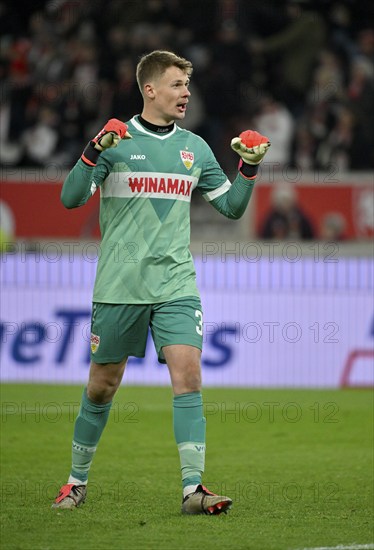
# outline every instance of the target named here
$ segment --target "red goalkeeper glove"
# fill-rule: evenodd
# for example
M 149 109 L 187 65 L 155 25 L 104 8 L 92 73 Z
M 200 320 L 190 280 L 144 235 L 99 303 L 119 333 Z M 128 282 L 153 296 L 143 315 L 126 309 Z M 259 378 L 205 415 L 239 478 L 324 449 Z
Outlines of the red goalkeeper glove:
M 244 163 L 251 165 L 257 165 L 261 163 L 267 151 L 271 144 L 269 140 L 266 136 L 263 136 L 257 132 L 252 130 L 248 130 L 241 133 L 239 137 L 232 138 L 231 147 L 235 152 L 239 154 Z
M 116 147 L 121 139 L 130 139 L 132 137 L 128 131 L 128 126 L 124 123 L 117 119 L 110 119 L 103 128 L 89 143 L 85 149 L 81 157 L 82 161 L 89 166 L 95 167 L 99 154 L 103 151 L 109 148 Z
M 121 139 L 126 138 L 131 138 L 132 136 L 127 132 L 128 127 L 126 124 L 117 119 L 110 119 L 105 125 L 101 131 L 95 136 L 91 142 L 95 149 L 101 152 L 106 149 L 112 147 L 116 147 Z

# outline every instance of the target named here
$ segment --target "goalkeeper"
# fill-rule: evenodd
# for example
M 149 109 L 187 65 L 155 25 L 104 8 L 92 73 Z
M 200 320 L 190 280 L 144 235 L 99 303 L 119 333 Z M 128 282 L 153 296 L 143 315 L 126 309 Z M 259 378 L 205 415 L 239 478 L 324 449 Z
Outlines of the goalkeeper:
M 89 144 L 64 182 L 61 198 L 66 208 L 83 206 L 99 187 L 101 196 L 100 221 L 102 239 L 93 296 L 91 327 L 91 363 L 88 383 L 84 390 L 80 410 L 74 426 L 71 473 L 52 506 L 57 509 L 73 508 L 85 502 L 89 469 L 109 414 L 113 397 L 121 382 L 128 356 L 144 357 L 149 326 L 159 360 L 168 365 L 173 391 L 173 427 L 180 458 L 182 481 L 182 514 L 219 514 L 228 510 L 233 502 L 229 497 L 212 494 L 202 483 L 205 457 L 205 422 L 201 389 L 201 369 L 200 362 L 203 333 L 203 316 L 192 257 L 189 249 L 190 231 L 189 210 L 192 190 L 197 189 L 214 208 L 228 218 L 237 219 L 244 213 L 252 193 L 258 168 L 270 144 L 268 139 L 249 129 L 231 141 L 231 147 L 240 157 L 238 174 L 232 184 L 223 172 L 206 142 L 198 136 L 177 126 L 176 121 L 184 119 L 190 94 L 188 86 L 193 67 L 190 62 L 168 51 L 155 51 L 142 57 L 137 67 L 137 80 L 144 102 L 143 112 L 125 123 L 112 118 Z

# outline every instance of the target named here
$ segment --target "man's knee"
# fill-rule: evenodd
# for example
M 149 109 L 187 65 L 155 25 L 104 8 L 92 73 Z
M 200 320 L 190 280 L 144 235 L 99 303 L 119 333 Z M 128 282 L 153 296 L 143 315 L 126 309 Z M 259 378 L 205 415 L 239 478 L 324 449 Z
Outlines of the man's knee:
M 180 394 L 185 393 L 196 392 L 201 391 L 201 372 L 200 365 L 198 362 L 197 364 L 191 365 L 184 370 L 181 371 L 174 381 L 174 388 L 175 392 Z
M 111 401 L 118 387 L 118 385 L 111 382 L 95 381 L 90 380 L 87 385 L 87 394 L 89 399 L 93 402 L 101 404 L 106 403 Z
M 169 368 L 174 394 L 190 393 L 190 392 L 201 391 L 201 368 L 200 363 L 201 351 L 197 348 L 186 345 L 171 345 L 163 348 L 163 351 Z
M 94 402 L 101 403 L 110 402 L 121 383 L 122 378 L 125 366 L 125 364 L 111 365 L 103 365 L 91 364 L 90 374 L 87 386 L 87 396 Z

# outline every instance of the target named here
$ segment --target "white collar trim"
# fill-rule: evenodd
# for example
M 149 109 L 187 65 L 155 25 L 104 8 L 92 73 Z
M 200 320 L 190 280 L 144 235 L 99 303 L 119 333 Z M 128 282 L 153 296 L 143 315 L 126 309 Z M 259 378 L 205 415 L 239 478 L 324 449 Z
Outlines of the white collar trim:
M 143 133 L 144 133 L 161 140 L 164 140 L 170 137 L 175 133 L 178 128 L 179 131 L 179 127 L 175 124 L 173 130 L 164 135 L 159 135 L 156 133 L 150 131 L 145 128 L 136 120 L 136 116 L 134 116 L 131 120 L 130 122 L 134 125 L 135 128 Z

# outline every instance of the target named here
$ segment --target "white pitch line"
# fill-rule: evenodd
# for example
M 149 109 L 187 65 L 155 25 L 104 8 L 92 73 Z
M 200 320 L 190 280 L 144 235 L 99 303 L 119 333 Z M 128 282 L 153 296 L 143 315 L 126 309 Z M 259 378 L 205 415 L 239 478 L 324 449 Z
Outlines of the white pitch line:
M 300 550 L 374 550 L 374 543 L 370 543 L 372 544 L 352 544 L 347 546 L 345 545 L 340 545 L 333 547 L 317 547 L 309 548 L 297 549 Z

